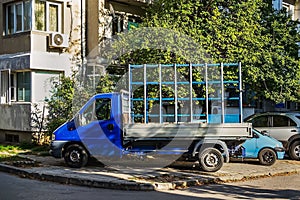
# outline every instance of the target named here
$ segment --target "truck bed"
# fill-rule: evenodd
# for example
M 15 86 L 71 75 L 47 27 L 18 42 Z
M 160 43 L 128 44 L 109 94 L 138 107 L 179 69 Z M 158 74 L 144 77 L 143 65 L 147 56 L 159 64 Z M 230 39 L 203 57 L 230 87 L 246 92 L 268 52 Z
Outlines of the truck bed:
M 141 140 L 164 139 L 170 139 L 170 138 L 183 140 L 186 139 L 190 140 L 192 138 L 208 138 L 212 139 L 233 140 L 244 140 L 252 137 L 251 123 L 228 123 L 218 124 L 196 123 L 176 123 L 178 124 L 170 123 L 159 124 L 153 123 L 149 123 L 147 124 L 129 124 L 124 126 L 124 130 L 123 134 L 124 140 L 135 140 L 133 139 Z

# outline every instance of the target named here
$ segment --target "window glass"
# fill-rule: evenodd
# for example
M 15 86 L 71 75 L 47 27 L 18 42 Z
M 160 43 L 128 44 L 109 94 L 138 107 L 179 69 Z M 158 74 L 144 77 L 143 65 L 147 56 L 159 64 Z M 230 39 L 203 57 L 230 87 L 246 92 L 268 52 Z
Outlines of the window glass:
M 58 18 L 59 14 L 59 9 L 58 5 L 52 4 L 50 4 L 49 7 L 49 31 L 58 32 L 59 30 Z
M 11 84 L 10 82 L 11 94 L 11 101 L 16 101 L 16 74 L 11 74 L 11 79 L 10 77 Z
M 6 8 L 6 27 L 5 33 L 8 34 L 13 34 L 17 32 L 20 32 L 31 29 L 31 1 L 29 0 L 24 0 L 26 1 L 21 1 L 7 5 Z
M 290 120 L 290 124 L 288 125 L 293 126 L 297 126 L 296 122 L 291 119 Z
M 23 7 L 22 3 L 18 3 L 20 4 L 16 4 L 15 8 L 16 6 L 16 32 L 18 32 L 23 30 L 22 23 L 23 25 L 23 16 L 22 18 L 23 12 Z
M 46 6 L 46 2 L 37 0 L 35 2 L 35 29 L 38 30 L 45 31 L 46 29 L 46 17 L 45 12 Z
M 93 103 L 87 107 L 81 115 L 81 118 L 80 122 L 81 126 L 87 125 L 87 124 L 91 123 L 91 122 L 96 120 L 94 112 L 94 106 L 95 104 Z
M 0 71 L 1 82 L 0 85 L 1 83 L 0 94 L 1 97 L 0 102 L 3 103 L 8 103 L 9 99 L 9 72 L 5 70 L 6 71 Z
M 275 115 L 273 117 L 273 127 L 282 127 L 289 126 L 289 118 L 285 116 L 281 116 Z
M 7 5 L 7 34 L 10 34 L 14 33 L 14 7 L 13 5 L 9 5 L 8 7 Z
M 97 99 L 96 102 L 95 110 L 97 119 L 100 120 L 106 120 L 110 119 L 111 107 L 111 100 L 109 99 Z
M 25 1 L 24 4 L 24 30 L 30 30 L 31 28 L 31 6 L 30 1 Z
M 268 116 L 260 116 L 255 118 L 252 120 L 252 123 L 255 128 L 256 127 L 268 127 Z
M 31 100 L 31 77 L 30 72 L 19 72 L 21 73 L 17 73 L 17 83 L 18 101 L 23 101 L 30 102 Z

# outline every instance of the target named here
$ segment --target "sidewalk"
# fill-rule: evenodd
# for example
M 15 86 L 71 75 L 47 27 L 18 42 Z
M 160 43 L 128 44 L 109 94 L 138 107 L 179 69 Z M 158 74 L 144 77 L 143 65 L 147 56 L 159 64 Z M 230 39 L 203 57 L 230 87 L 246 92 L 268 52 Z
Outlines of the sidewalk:
M 249 161 L 247 162 L 235 161 L 225 164 L 218 172 L 210 173 L 204 172 L 197 170 L 197 166 L 193 166 L 192 164 L 180 163 L 168 168 L 159 169 L 151 168 L 147 169 L 143 168 L 133 168 L 117 166 L 111 167 L 104 167 L 95 162 L 90 163 L 88 166 L 80 169 L 74 169 L 66 166 L 63 159 L 56 159 L 49 156 L 44 157 L 29 155 L 28 157 L 40 164 L 36 167 L 17 167 L 0 162 L 0 171 L 6 172 L 18 175 L 22 177 L 55 182 L 66 184 L 122 190 L 141 190 L 145 191 L 156 190 L 165 190 L 181 188 L 212 183 L 219 183 L 233 181 L 238 181 L 246 179 L 255 178 L 278 175 L 285 175 L 291 173 L 300 173 L 300 161 L 284 160 L 279 160 L 271 167 L 259 165 L 258 161 Z

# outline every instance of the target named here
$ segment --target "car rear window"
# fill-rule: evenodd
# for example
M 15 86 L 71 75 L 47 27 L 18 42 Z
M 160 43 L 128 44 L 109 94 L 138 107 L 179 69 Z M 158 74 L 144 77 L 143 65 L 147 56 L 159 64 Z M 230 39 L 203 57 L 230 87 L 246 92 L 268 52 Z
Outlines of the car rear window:
M 293 126 L 297 126 L 296 122 L 290 118 L 286 116 L 276 115 L 274 115 L 273 118 L 273 127 L 280 127 Z
M 289 126 L 289 118 L 285 116 L 274 115 L 273 118 L 273 127 L 282 127 Z

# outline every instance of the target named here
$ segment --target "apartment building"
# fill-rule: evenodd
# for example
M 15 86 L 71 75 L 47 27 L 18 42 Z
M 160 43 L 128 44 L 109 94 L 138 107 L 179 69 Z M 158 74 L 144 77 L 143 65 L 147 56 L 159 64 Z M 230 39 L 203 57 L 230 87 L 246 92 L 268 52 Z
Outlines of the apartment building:
M 97 49 L 100 40 L 109 40 L 116 34 L 120 32 L 127 31 L 132 26 L 137 26 L 140 21 L 140 16 L 145 13 L 144 9 L 150 2 L 150 0 L 114 0 L 110 1 L 106 0 L 0 0 L 0 51 L 0 142 L 16 142 L 31 141 L 32 134 L 35 130 L 33 126 L 33 120 L 36 109 L 33 105 L 38 105 L 38 110 L 43 111 L 45 99 L 50 97 L 53 80 L 57 79 L 63 74 L 67 76 L 71 74 L 71 70 L 77 67 L 85 67 L 87 71 L 94 73 L 97 66 L 86 59 L 92 50 Z
M 0 36 L 0 137 L 0 141 L 15 142 L 30 141 L 33 129 L 32 122 L 33 113 L 36 111 L 33 105 L 37 104 L 41 110 L 45 99 L 49 97 L 51 88 L 52 81 L 56 78 L 63 74 L 69 75 L 71 71 L 71 56 L 68 50 L 74 27 L 74 14 L 72 14 L 72 8 L 81 6 L 74 6 L 71 1 L 61 0 L 50 1 L 46 0 L 0 0 Z

